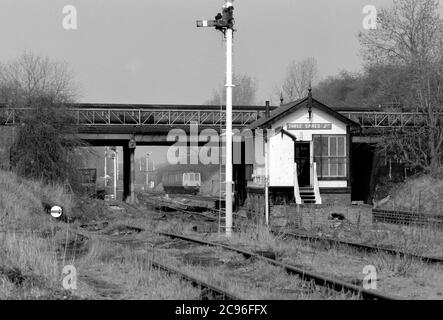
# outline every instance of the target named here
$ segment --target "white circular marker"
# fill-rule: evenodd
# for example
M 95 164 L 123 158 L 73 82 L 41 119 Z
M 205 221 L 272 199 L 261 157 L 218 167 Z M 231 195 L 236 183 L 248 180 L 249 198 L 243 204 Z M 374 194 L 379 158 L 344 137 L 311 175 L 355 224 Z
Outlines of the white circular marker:
M 52 217 L 57 218 L 58 218 L 62 215 L 62 211 L 63 211 L 61 207 L 59 206 L 54 206 L 52 207 L 50 212 Z

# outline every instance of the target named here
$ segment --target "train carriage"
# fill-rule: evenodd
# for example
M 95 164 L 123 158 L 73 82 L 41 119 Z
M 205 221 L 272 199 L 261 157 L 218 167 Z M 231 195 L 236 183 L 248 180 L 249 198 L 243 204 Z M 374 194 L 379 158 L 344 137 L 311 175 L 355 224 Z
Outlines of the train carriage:
M 196 172 L 180 172 L 178 173 L 167 173 L 163 176 L 162 180 L 163 188 L 166 193 L 181 193 L 196 194 L 200 191 L 201 183 L 201 177 L 200 173 Z

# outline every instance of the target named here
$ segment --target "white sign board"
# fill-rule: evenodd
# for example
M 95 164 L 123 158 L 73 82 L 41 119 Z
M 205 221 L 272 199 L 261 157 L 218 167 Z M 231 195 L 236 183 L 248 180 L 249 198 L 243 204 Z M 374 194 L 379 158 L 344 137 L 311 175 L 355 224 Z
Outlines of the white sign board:
M 57 218 L 58 218 L 62 215 L 62 211 L 63 211 L 61 207 L 59 206 L 54 206 L 52 207 L 50 212 L 52 217 Z
M 332 128 L 332 124 L 330 123 L 288 123 L 287 126 L 288 130 L 331 130 Z

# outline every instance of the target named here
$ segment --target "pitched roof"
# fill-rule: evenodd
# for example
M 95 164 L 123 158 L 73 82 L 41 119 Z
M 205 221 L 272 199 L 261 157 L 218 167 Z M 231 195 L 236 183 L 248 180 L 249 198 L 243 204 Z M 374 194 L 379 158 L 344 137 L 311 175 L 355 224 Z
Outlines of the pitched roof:
M 288 114 L 294 112 L 303 107 L 307 109 L 309 101 L 309 97 L 308 97 L 292 102 L 283 105 L 271 111 L 269 117 L 263 117 L 252 123 L 249 127 L 251 130 L 273 123 L 278 120 L 282 118 Z M 312 98 L 312 108 L 316 108 L 325 112 L 352 127 L 359 128 L 360 126 L 359 124 L 337 112 L 314 98 Z

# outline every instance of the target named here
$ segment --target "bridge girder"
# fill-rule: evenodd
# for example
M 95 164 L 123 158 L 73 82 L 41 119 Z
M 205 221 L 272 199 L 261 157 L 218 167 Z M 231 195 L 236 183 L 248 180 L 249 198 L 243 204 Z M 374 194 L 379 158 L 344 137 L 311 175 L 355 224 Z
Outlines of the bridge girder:
M 132 127 L 141 130 L 140 128 L 167 130 L 188 127 L 192 124 L 196 124 L 200 127 L 212 128 L 221 130 L 225 125 L 226 117 L 225 111 L 210 109 L 206 110 L 202 109 L 198 110 L 188 109 L 170 109 L 164 110 L 140 108 L 68 108 L 72 116 L 72 123 L 85 129 L 81 130 L 92 130 L 107 127 L 111 132 L 118 127 Z M 359 124 L 363 129 L 372 128 L 404 128 L 422 126 L 425 120 L 425 114 L 416 112 L 347 111 L 339 112 Z M 248 110 L 233 110 L 233 128 L 244 128 L 258 119 L 264 116 L 264 110 L 256 110 Z M 30 108 L 0 108 L 0 125 L 16 125 L 20 122 L 20 118 L 30 110 Z

